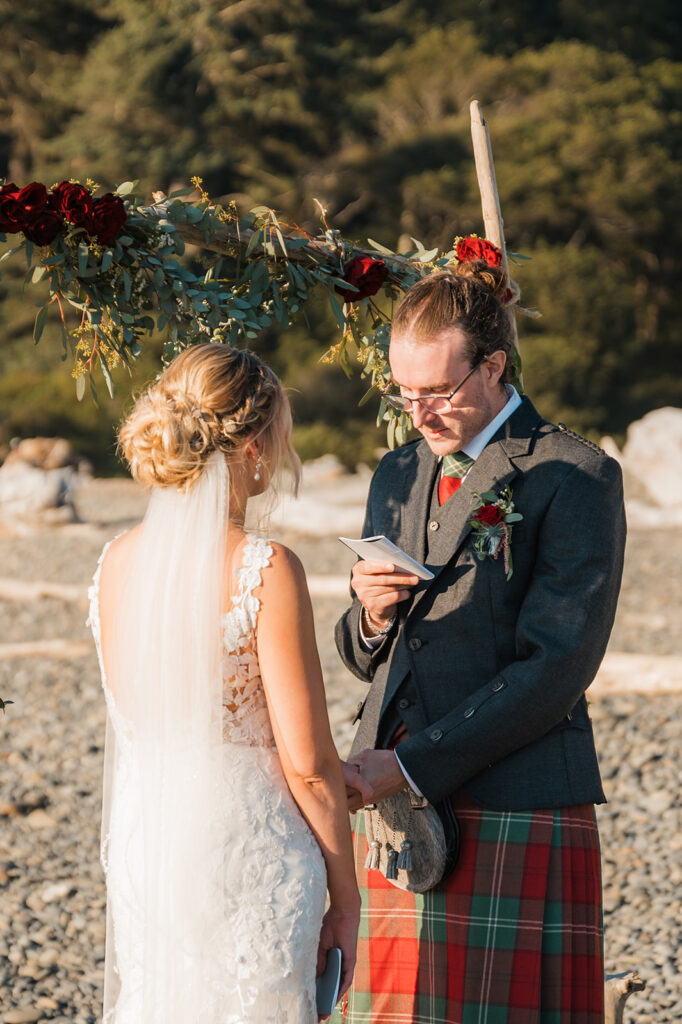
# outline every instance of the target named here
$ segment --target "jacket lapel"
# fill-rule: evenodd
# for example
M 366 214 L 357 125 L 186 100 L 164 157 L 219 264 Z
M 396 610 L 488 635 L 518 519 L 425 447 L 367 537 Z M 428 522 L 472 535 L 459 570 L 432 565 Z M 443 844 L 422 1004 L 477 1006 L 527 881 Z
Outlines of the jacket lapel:
M 459 489 L 448 501 L 442 509 L 439 517 L 439 528 L 430 539 L 427 567 L 434 573 L 435 578 L 415 594 L 408 614 L 412 613 L 424 594 L 433 584 L 446 565 L 452 560 L 472 529 L 470 522 L 474 509 L 475 495 L 491 491 L 498 495 L 505 486 L 511 483 L 519 471 L 513 460 L 528 454 L 535 429 L 542 421 L 528 399 L 524 399 L 522 404 L 500 428 L 474 463 Z M 426 520 L 428 515 L 429 503 L 426 495 L 431 493 L 430 489 L 422 493 L 422 507 L 424 515 L 418 516 L 422 533 L 421 550 L 426 555 Z
M 423 565 L 426 556 L 426 532 L 430 501 L 435 476 L 439 466 L 436 456 L 431 452 L 424 441 L 416 447 L 417 461 L 416 473 L 409 483 L 410 493 L 405 495 L 400 535 L 395 541 L 409 554 Z

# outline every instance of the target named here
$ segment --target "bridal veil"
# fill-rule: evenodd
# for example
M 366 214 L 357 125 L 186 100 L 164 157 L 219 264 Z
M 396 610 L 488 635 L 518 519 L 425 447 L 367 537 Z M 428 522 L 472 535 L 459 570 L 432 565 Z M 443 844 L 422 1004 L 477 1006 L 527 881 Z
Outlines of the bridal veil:
M 221 924 L 223 900 L 223 840 L 220 832 L 222 707 L 220 610 L 223 566 L 228 519 L 229 478 L 225 455 L 214 451 L 190 490 L 154 487 L 117 608 L 106 680 L 108 708 L 104 763 L 102 858 L 109 894 L 105 964 L 104 1021 L 108 1024 L 196 1024 L 210 1016 L 212 944 Z M 126 935 L 135 934 L 134 948 L 116 942 L 114 918 L 126 920 Z

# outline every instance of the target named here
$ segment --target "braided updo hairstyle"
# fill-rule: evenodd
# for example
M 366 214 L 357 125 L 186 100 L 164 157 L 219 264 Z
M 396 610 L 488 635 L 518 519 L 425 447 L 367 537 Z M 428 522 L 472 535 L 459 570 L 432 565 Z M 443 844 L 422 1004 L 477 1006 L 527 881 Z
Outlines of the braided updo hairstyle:
M 508 291 L 508 281 L 502 267 L 491 267 L 482 260 L 458 263 L 453 270 L 432 273 L 417 283 L 404 295 L 397 308 L 392 325 L 392 337 L 408 335 L 413 342 L 426 342 L 441 331 L 457 327 L 465 334 L 469 362 L 473 366 L 485 356 L 501 349 L 508 356 L 501 383 L 511 381 L 511 358 L 512 340 L 510 319 L 504 305 Z
M 284 458 L 289 464 L 298 482 L 300 463 L 290 443 L 291 417 L 289 403 L 280 381 L 271 369 L 254 354 L 220 344 L 205 343 L 186 348 L 140 396 L 118 432 L 118 449 L 129 464 L 132 476 L 143 485 L 187 489 L 198 479 L 210 454 L 217 450 L 223 452 L 229 461 L 258 438 L 265 480 L 270 480 Z

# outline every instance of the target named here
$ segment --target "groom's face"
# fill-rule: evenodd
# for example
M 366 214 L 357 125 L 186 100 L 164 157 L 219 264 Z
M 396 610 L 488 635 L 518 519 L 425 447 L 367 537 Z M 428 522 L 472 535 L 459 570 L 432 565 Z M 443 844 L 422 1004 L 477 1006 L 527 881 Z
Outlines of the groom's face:
M 494 357 L 481 363 L 452 398 L 448 411 L 437 413 L 426 410 L 419 401 L 412 405 L 410 414 L 415 428 L 422 434 L 430 449 L 439 456 L 458 451 L 474 438 L 495 416 L 506 400 L 499 382 L 504 366 L 504 355 L 497 352 Z M 448 395 L 466 376 L 471 369 L 464 333 L 458 328 L 451 328 L 439 332 L 430 339 L 415 341 L 407 334 L 393 337 L 390 344 L 389 359 L 393 380 L 404 396 L 413 399 L 429 394 Z

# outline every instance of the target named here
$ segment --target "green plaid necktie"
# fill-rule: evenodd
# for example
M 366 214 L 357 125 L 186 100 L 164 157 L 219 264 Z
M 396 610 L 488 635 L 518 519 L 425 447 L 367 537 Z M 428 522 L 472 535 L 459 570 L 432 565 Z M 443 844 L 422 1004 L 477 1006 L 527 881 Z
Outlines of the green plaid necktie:
M 444 504 L 460 487 L 463 479 L 475 460 L 463 452 L 443 456 L 441 479 L 439 483 L 438 495 L 440 504 Z

